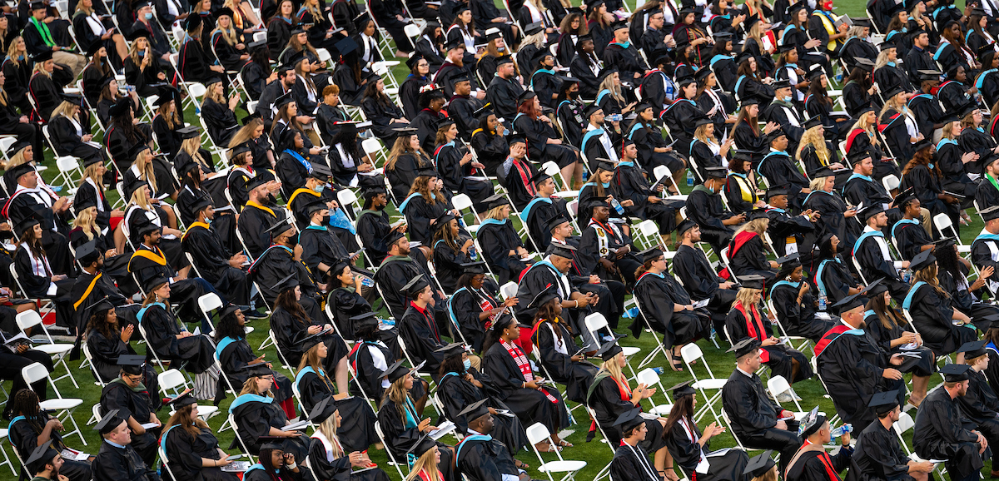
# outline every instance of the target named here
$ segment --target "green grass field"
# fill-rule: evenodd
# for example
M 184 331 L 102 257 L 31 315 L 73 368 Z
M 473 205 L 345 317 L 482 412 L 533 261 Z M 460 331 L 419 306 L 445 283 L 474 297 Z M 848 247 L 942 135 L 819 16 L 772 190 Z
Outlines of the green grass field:
M 587 461 L 588 466 L 576 476 L 578 480 L 593 479 L 610 460 L 612 454 L 607 445 L 596 439 L 589 443 L 584 442 L 590 421 L 582 408 L 573 412 L 578 424 L 569 428 L 575 432 L 566 439 L 576 446 L 563 452 L 563 458 Z M 81 389 L 75 389 L 67 378 L 59 382 L 59 390 L 64 397 L 81 398 L 83 402 L 74 415 L 81 427 L 90 417 L 90 407 L 99 402 L 101 389 L 94 385 L 89 369 L 78 370 L 78 361 L 70 363 Z M 816 378 L 795 384 L 795 390 L 802 398 L 801 407 L 807 411 L 817 405 L 829 415 L 836 411 Z M 724 352 L 729 346 L 722 341 L 721 349 L 716 349 L 710 341 L 704 340 L 699 343 L 712 370 L 717 378 L 727 378 L 734 368 L 733 356 Z M 92 453 L 99 451 L 100 439 L 92 427 L 83 427 L 84 435 L 89 445 L 85 447 L 75 435 L 66 440 L 70 446 Z M 635 366 L 655 346 L 656 341 L 647 333 L 639 339 L 627 338 L 623 344 L 640 347 L 642 351 L 631 360 Z M 687 372 L 669 372 L 669 366 L 661 356 L 652 366 L 668 367 L 661 379 L 662 386 L 668 387 L 691 378 Z M 848 0 L 837 3 L 837 13 L 863 16 L 864 0 Z M 261 345 L 267 333 L 267 322 L 263 320 L 248 323 L 257 330 L 249 336 L 249 344 L 255 348 Z M 368 454 L 394 479 L 399 479 L 396 470 L 388 465 L 386 455 L 373 447 Z M 975 224 L 961 229 L 962 239 L 969 243 L 983 227 L 978 216 L 973 216 Z M 44 172 L 45 179 L 50 180 L 58 173 L 51 152 L 46 149 L 45 165 L 50 168 Z M 726 432 L 713 440 L 713 449 L 736 445 L 730 435 Z M 540 465 L 532 452 L 521 452 L 516 457 L 534 467 Z M 217 434 L 222 447 L 228 447 L 234 436 L 231 430 Z M 218 429 L 225 419 L 225 415 L 217 415 L 208 422 L 214 429 Z M 401 81 L 406 76 L 405 66 L 399 65 L 392 72 Z M 279 360 L 273 346 L 263 352 L 270 361 Z M 231 396 L 220 405 L 221 413 L 226 413 L 234 397 Z M 528 473 L 535 479 L 545 479 L 546 475 L 531 468 Z M 0 468 L 0 479 L 12 478 L 4 468 Z M 186 117 L 190 123 L 195 119 L 194 109 L 190 109 Z M 425 415 L 437 419 L 429 403 Z M 165 422 L 168 417 L 167 410 L 163 410 L 157 416 Z M 623 320 L 618 332 L 623 332 L 631 321 Z M 657 393 L 653 400 L 658 403 L 664 403 L 661 393 Z M 3 442 L 8 455 L 13 458 L 9 443 Z M 706 377 L 702 367 L 697 366 L 698 377 Z M 135 345 L 140 353 L 144 352 L 145 345 Z M 547 454 L 546 460 L 555 460 L 555 454 Z M 941 380 L 936 378 L 932 380 L 932 386 L 937 385 Z M 711 421 L 710 417 L 701 421 L 702 426 Z M 906 434 L 907 443 L 910 444 L 911 433 Z M 245 113 L 237 112 L 237 118 L 241 118 Z M 11 382 L 5 382 L 5 387 L 9 390 Z M 453 443 L 453 439 L 446 437 L 446 441 Z M 856 432 L 864 427 L 855 427 Z M 984 468 L 985 476 L 990 473 Z M 685 185 L 683 191 L 690 191 Z M 112 189 L 111 196 L 116 197 Z

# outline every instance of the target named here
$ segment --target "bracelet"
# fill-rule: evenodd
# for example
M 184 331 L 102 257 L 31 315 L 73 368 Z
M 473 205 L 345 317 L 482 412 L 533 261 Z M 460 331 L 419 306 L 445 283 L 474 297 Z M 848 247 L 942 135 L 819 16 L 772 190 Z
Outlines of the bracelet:
M 579 308 L 580 303 L 578 299 L 573 301 L 576 303 L 575 308 Z

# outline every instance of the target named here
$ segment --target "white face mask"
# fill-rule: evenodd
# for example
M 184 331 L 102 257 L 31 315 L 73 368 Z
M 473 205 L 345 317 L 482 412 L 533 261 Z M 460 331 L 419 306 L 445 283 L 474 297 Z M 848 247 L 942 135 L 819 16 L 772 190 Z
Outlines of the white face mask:
M 785 96 L 782 100 L 785 102 L 791 102 L 792 98 L 791 96 Z
M 466 371 L 470 369 L 471 367 L 471 360 L 467 360 L 469 359 L 465 360 L 464 359 L 463 364 L 464 368 Z

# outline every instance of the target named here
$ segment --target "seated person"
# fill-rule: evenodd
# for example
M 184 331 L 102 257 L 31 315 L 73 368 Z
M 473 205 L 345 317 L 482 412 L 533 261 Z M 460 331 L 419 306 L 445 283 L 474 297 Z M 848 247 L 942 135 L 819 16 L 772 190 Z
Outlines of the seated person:
M 169 307 L 169 300 L 172 286 L 164 276 L 157 274 L 143 281 L 143 288 L 147 295 L 137 316 L 143 330 L 149 347 L 161 361 L 170 361 L 172 367 L 183 368 L 191 373 L 198 374 L 204 372 L 214 365 L 214 348 L 207 335 L 194 335 L 182 324 L 177 319 Z
M 238 481 L 237 475 L 229 472 L 223 472 L 220 468 L 229 465 L 228 455 L 219 447 L 219 442 L 209 425 L 199 418 L 197 400 L 187 392 L 178 397 L 174 398 L 171 404 L 174 412 L 163 427 L 162 446 L 169 462 L 166 464 L 173 475 L 182 480 L 197 480 Z
M 132 354 L 119 356 L 118 364 L 121 369 L 119 376 L 107 384 L 102 391 L 100 401 L 101 412 L 108 413 L 113 410 L 117 410 L 118 416 L 125 420 L 132 433 L 131 447 L 138 453 L 147 466 L 151 466 L 157 457 L 157 443 L 162 425 L 156 416 L 155 410 L 159 404 L 154 405 L 150 393 L 144 389 L 143 381 L 145 374 L 145 356 Z M 154 424 L 153 428 L 145 429 L 145 424 Z M 160 396 L 154 392 L 153 396 Z
M 309 443 L 308 439 L 302 432 L 281 430 L 289 423 L 285 411 L 272 399 L 270 389 L 273 384 L 273 371 L 265 363 L 255 365 L 249 370 L 247 382 L 229 408 L 229 414 L 233 417 L 235 429 L 240 437 L 235 437 L 230 448 L 236 448 L 238 444 L 245 444 L 243 449 L 250 453 L 259 453 L 264 446 L 273 444 L 281 450 L 286 451 L 290 454 L 301 454 L 301 460 L 305 460 Z
M 779 259 L 782 267 L 775 277 L 778 281 L 770 286 L 770 294 L 771 304 L 774 308 L 778 323 L 788 335 L 808 338 L 816 342 L 826 333 L 838 323 L 837 319 L 826 314 L 818 314 L 816 310 L 816 302 L 809 283 L 803 279 L 803 268 L 797 253 Z
M 56 418 L 40 408 L 38 395 L 32 389 L 24 388 L 12 393 L 6 411 L 10 416 L 11 422 L 9 426 L 9 441 L 19 454 L 31 454 L 38 446 L 49 446 L 60 451 L 69 447 L 64 443 L 61 433 L 64 429 L 63 424 Z M 93 476 L 90 460 L 82 461 L 66 460 L 59 472 L 69 480 L 78 481 L 92 480 Z M 139 465 L 145 465 L 139 458 Z
M 907 476 L 916 480 L 928 480 L 928 476 L 934 469 L 934 464 L 929 461 L 918 462 L 910 459 L 902 448 L 892 425 L 898 421 L 901 411 L 896 392 L 878 392 L 872 396 L 868 406 L 875 410 L 877 419 L 858 434 L 851 461 L 849 477 L 856 479 L 879 480 L 906 480 Z
M 943 367 L 940 372 L 945 375 L 945 383 L 941 388 L 930 392 L 918 409 L 915 419 L 913 444 L 916 455 L 925 460 L 936 459 L 946 459 L 945 466 L 950 476 L 956 479 L 976 478 L 984 465 L 983 457 L 989 445 L 985 436 L 977 431 L 965 429 L 963 413 L 957 399 L 968 390 L 970 366 L 950 364 Z
M 468 434 L 463 440 L 456 454 L 456 469 L 465 478 L 472 480 L 509 480 L 515 478 L 522 480 L 531 480 L 527 473 L 518 469 L 511 453 L 505 445 L 499 441 L 493 439 L 490 435 L 494 427 L 494 418 L 484 399 L 470 405 L 459 414 L 467 419 Z
M 823 447 L 833 442 L 829 422 L 824 415 L 818 413 L 818 407 L 812 410 L 801 422 L 800 436 L 805 440 L 802 447 L 797 451 L 786 472 L 786 480 L 821 480 L 830 477 L 830 469 L 837 473 L 843 472 L 850 464 L 854 450 L 850 443 L 851 439 L 850 432 L 845 432 L 840 438 L 841 446 L 836 455 L 829 455 Z
M 148 481 L 159 480 L 157 473 L 149 468 L 131 445 L 131 431 L 126 420 L 117 416 L 117 410 L 113 410 L 102 417 L 95 427 L 103 439 L 98 453 L 92 460 L 93 477 L 100 480 L 115 480 Z

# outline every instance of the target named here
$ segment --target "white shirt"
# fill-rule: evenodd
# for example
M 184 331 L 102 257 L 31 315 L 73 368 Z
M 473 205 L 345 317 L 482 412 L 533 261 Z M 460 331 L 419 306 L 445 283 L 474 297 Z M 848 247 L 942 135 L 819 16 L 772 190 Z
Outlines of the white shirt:
M 51 268 L 46 257 L 37 258 L 33 255 L 26 241 L 20 245 L 28 255 L 31 262 L 31 269 L 33 275 L 44 278 L 51 278 Z M 51 281 L 46 293 L 49 296 L 53 296 L 56 294 L 58 287 L 53 283 Z
M 887 242 L 883 236 L 871 236 L 877 244 L 880 250 L 884 260 L 893 263 L 895 269 L 902 269 L 902 262 L 893 261 L 889 253 Z M 864 229 L 864 232 L 872 232 L 876 230 L 870 226 L 866 226 Z
M 610 160 L 617 165 L 619 161 L 619 158 L 610 140 L 610 138 L 606 131 L 601 134 L 599 139 L 605 151 L 608 155 Z M 587 132 L 598 129 L 600 127 L 588 124 L 587 128 Z

